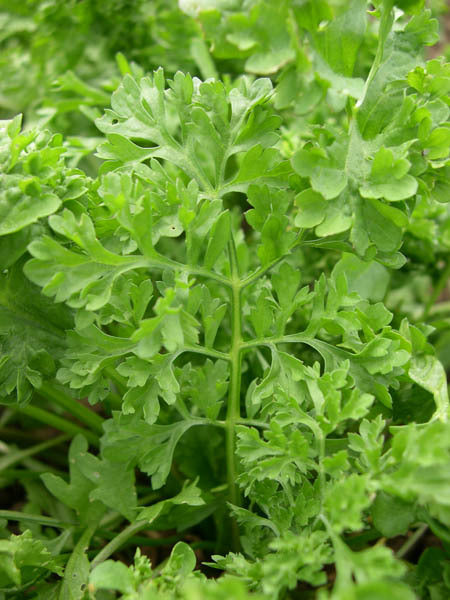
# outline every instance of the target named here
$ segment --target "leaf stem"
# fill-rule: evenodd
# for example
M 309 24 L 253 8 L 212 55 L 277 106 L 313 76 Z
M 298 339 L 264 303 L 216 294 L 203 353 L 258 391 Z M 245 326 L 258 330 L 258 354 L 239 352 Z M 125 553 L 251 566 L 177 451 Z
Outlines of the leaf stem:
M 428 524 L 423 524 L 411 535 L 396 553 L 396 557 L 400 559 L 404 558 L 414 547 L 426 532 L 428 529 Z
M 240 418 L 235 420 L 235 425 L 241 425 L 258 427 L 264 429 L 269 429 L 269 424 L 261 421 L 250 419 L 246 419 Z M 208 422 L 209 424 L 220 427 L 227 428 L 227 421 L 213 420 Z
M 195 267 L 170 259 L 161 256 L 157 261 L 152 261 L 151 266 L 157 266 L 161 268 L 168 268 L 174 270 L 184 271 L 194 276 L 199 276 L 214 280 L 228 287 L 232 286 L 230 279 L 203 267 Z
M 243 279 L 242 279 L 240 284 L 242 289 L 252 284 L 258 280 L 274 267 L 286 258 L 296 247 L 300 245 L 301 239 L 303 235 L 303 232 L 300 232 L 294 244 L 290 248 L 288 252 L 279 257 L 272 261 L 267 265 L 258 269 Z
M 303 333 L 297 334 L 292 334 L 279 337 L 267 338 L 263 338 L 246 341 L 241 343 L 241 349 L 244 350 L 259 346 L 275 344 L 286 343 L 301 343 L 311 339 L 311 338 Z
M 38 395 L 46 399 L 50 399 L 62 407 L 68 412 L 95 431 L 101 434 L 104 432 L 102 427 L 103 421 L 101 417 L 85 406 L 80 403 L 57 387 L 49 382 L 44 382 L 37 391 Z
M 230 360 L 231 364 L 229 392 L 226 419 L 226 450 L 227 480 L 229 488 L 229 499 L 232 504 L 239 506 L 240 502 L 239 491 L 236 485 L 235 429 L 236 422 L 240 419 L 241 368 L 242 323 L 241 286 L 237 258 L 236 248 L 233 239 L 228 246 L 232 282 L 231 305 L 232 332 L 231 337 Z M 233 519 L 232 528 L 233 547 L 236 551 L 239 547 L 239 532 L 237 524 Z
M 0 459 L 0 472 L 29 457 L 44 451 L 67 441 L 72 436 L 65 434 L 23 450 L 19 451 L 10 452 L 5 456 Z
M 131 537 L 138 532 L 149 526 L 149 520 L 139 520 L 130 524 L 124 529 L 107 544 L 103 548 L 97 555 L 91 564 L 91 569 L 93 569 L 102 562 L 108 559 L 115 552 Z
M 127 382 L 126 378 L 119 374 L 115 368 L 111 366 L 105 368 L 105 373 L 116 385 L 120 393 L 124 394 L 127 389 Z
M 214 358 L 223 360 L 230 361 L 230 355 L 227 353 L 221 352 L 211 348 L 207 348 L 203 346 L 197 345 L 187 345 L 182 348 L 182 352 L 190 352 L 200 354 Z
M 75 435 L 80 433 L 84 435 L 89 442 L 97 448 L 99 444 L 98 436 L 92 432 L 81 427 L 65 419 L 53 414 L 50 412 L 35 406 L 29 405 L 25 406 L 17 406 L 15 410 L 31 418 L 41 422 L 49 426 L 69 434 L 71 435 Z
M 325 436 L 319 424 L 315 432 L 317 442 L 319 459 L 318 464 L 318 476 L 320 495 L 320 502 L 321 510 L 322 512 L 325 496 L 325 492 L 326 478 L 325 471 L 323 463 L 325 456 Z
M 77 524 L 72 522 L 55 519 L 50 517 L 17 511 L 4 510 L 0 510 L 0 518 L 9 520 L 14 521 L 21 521 L 37 523 L 42 525 L 47 526 L 63 529 L 67 528 L 69 526 L 74 526 Z
M 362 95 L 356 104 L 356 108 L 362 105 L 368 92 L 369 87 L 377 72 L 381 64 L 384 53 L 384 46 L 388 35 L 392 27 L 392 14 L 393 0 L 385 0 L 381 6 L 381 14 L 378 38 L 378 44 L 376 54 L 367 78 L 364 87 Z

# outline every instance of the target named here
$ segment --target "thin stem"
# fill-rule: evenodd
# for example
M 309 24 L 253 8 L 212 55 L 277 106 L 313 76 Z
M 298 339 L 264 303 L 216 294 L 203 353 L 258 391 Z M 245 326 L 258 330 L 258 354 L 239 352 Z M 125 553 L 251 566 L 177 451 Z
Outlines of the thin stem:
M 17 411 L 31 418 L 41 422 L 49 426 L 69 434 L 74 435 L 82 433 L 91 444 L 97 447 L 99 446 L 98 436 L 92 432 L 85 429 L 67 420 L 35 406 L 29 405 L 25 406 L 19 406 L 15 407 Z
M 44 451 L 50 448 L 58 445 L 70 439 L 70 435 L 65 434 L 33 446 L 24 450 L 12 452 L 9 453 L 0 459 L 0 472 L 29 457 Z
M 246 350 L 255 347 L 266 345 L 270 345 L 284 343 L 302 343 L 312 338 L 302 333 L 298 334 L 292 334 L 279 337 L 267 338 L 263 338 L 246 341 L 241 343 L 241 349 Z
M 381 64 L 383 58 L 386 39 L 392 27 L 392 12 L 393 0 L 389 0 L 384 2 L 381 7 L 381 14 L 378 38 L 378 44 L 376 54 L 367 78 L 365 83 L 363 92 L 361 97 L 357 102 L 356 107 L 361 106 L 365 99 L 370 85 L 376 74 Z
M 40 515 L 33 514 L 29 514 L 18 511 L 0 510 L 0 518 L 1 518 L 13 521 L 21 521 L 37 523 L 42 525 L 47 526 L 63 529 L 67 528 L 69 526 L 75 526 L 76 523 L 65 521 L 44 516 Z
M 253 273 L 241 280 L 241 290 L 250 285 L 255 282 L 262 277 L 269 271 L 286 258 L 296 247 L 300 245 L 301 239 L 303 235 L 303 232 L 300 232 L 294 244 L 290 248 L 288 252 L 277 258 L 271 262 L 267 265 L 258 269 Z
M 109 406 L 109 410 L 111 411 L 115 409 L 120 410 L 122 406 L 122 396 L 121 396 L 116 392 L 111 390 L 110 392 L 104 401 L 104 406 Z
M 396 553 L 396 557 L 400 559 L 404 558 L 414 547 L 426 532 L 428 528 L 428 524 L 423 524 L 411 535 Z
M 156 538 L 147 537 L 143 536 L 133 536 L 129 538 L 123 543 L 122 542 L 122 547 L 131 544 L 135 547 L 138 546 L 160 546 L 173 545 L 182 538 L 181 534 L 179 535 L 174 535 L 166 537 Z M 98 528 L 97 534 L 102 537 L 108 539 L 115 539 L 115 534 L 110 531 L 105 531 Z
M 235 420 L 235 425 L 241 425 L 252 426 L 261 428 L 266 429 L 270 428 L 269 424 L 261 421 L 250 419 L 239 418 Z M 225 428 L 227 428 L 227 421 L 212 420 L 207 422 L 214 426 Z
M 140 520 L 131 524 L 124 529 L 107 544 L 102 549 L 91 564 L 91 569 L 93 569 L 102 562 L 109 558 L 113 554 L 131 537 L 138 532 L 146 528 L 149 524 L 148 520 Z
M 192 275 L 195 275 L 211 279 L 229 288 L 231 287 L 231 283 L 229 279 L 219 274 L 200 267 L 192 267 L 186 266 L 185 270 Z
M 250 419 L 238 419 L 237 421 L 236 419 L 236 424 L 239 424 L 248 426 L 252 426 L 264 429 L 269 429 L 270 425 L 267 423 L 261 421 Z
M 57 387 L 48 382 L 44 382 L 38 390 L 37 389 L 38 394 L 44 398 L 52 400 L 62 407 L 68 412 L 95 431 L 101 434 L 104 432 L 102 427 L 103 421 L 101 417 L 85 406 L 80 403 Z
M 119 374 L 114 367 L 110 366 L 111 367 L 106 367 L 104 371 L 107 376 L 116 384 L 119 391 L 124 394 L 127 389 L 127 382 L 126 378 Z
M 181 352 L 190 352 L 204 355 L 209 357 L 223 360 L 230 361 L 230 355 L 226 353 L 210 348 L 207 348 L 203 346 L 197 345 L 187 345 L 182 348 L 183 349 L 177 353 L 181 355 Z
M 323 506 L 325 491 L 326 477 L 324 468 L 323 461 L 325 457 L 325 438 L 324 434 L 322 430 L 319 426 L 315 432 L 318 446 L 318 453 L 319 457 L 318 466 L 318 476 L 320 495 L 320 500 L 321 512 Z
M 119 513 L 115 511 L 111 511 L 104 516 L 100 521 L 99 526 L 103 529 L 117 527 L 125 518 Z M 144 505 L 155 502 L 161 499 L 161 495 L 157 492 L 152 492 L 140 498 L 139 503 L 140 505 Z
M 230 360 L 231 364 L 230 373 L 230 380 L 226 421 L 226 448 L 227 480 L 229 488 L 229 500 L 234 505 L 240 505 L 239 491 L 236 485 L 235 429 L 236 422 L 240 419 L 241 368 L 241 354 L 242 336 L 241 321 L 242 317 L 241 294 L 241 282 L 239 276 L 236 248 L 233 239 L 228 248 L 230 261 L 232 286 L 231 303 L 232 332 L 231 337 Z M 239 549 L 239 534 L 237 523 L 233 520 L 232 528 L 233 544 L 235 549 Z
M 161 268 L 168 268 L 177 271 L 183 271 L 194 276 L 198 276 L 214 280 L 228 287 L 231 287 L 231 281 L 226 277 L 202 267 L 192 267 L 183 263 L 167 258 L 160 256 L 157 261 L 150 261 L 153 263 L 148 266 L 157 266 Z

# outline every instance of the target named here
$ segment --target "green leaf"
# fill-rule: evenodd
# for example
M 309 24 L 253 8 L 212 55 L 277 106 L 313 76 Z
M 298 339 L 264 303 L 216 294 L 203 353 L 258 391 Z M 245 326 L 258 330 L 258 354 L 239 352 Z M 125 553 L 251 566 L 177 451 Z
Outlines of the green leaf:
M 178 542 L 174 547 L 169 558 L 169 559 L 163 569 L 163 574 L 169 577 L 172 576 L 184 577 L 191 573 L 195 568 L 197 560 L 194 552 L 185 542 Z
M 328 517 L 334 530 L 340 533 L 344 530 L 349 530 L 353 531 L 361 529 L 363 525 L 362 518 L 363 511 L 370 505 L 370 500 L 368 496 L 366 488 L 367 484 L 367 477 L 353 474 L 343 480 L 335 483 L 328 489 L 325 505 Z
M 90 493 L 89 497 L 91 501 L 98 500 L 110 508 L 117 511 L 131 521 L 132 521 L 135 515 L 136 499 L 136 494 L 134 486 L 134 472 L 116 463 L 112 463 L 106 460 L 101 460 L 88 453 L 83 453 L 78 458 L 77 465 L 83 475 L 93 483 L 95 487 Z
M 354 0 L 348 5 L 348 9 L 340 14 L 318 30 L 313 30 L 313 37 L 316 48 L 334 71 L 350 77 L 353 73 L 355 63 L 357 59 L 359 49 L 364 37 L 366 26 L 366 19 L 367 5 L 365 0 Z
M 273 311 L 271 299 L 266 290 L 262 290 L 256 302 L 255 308 L 250 312 L 250 319 L 257 336 L 261 338 L 270 333 L 273 321 Z
M 387 291 L 390 279 L 390 275 L 386 267 L 374 261 L 363 261 L 353 254 L 343 253 L 341 259 L 335 266 L 333 270 L 333 275 L 337 276 L 341 273 L 345 273 L 349 292 L 355 292 L 361 297 L 376 302 L 383 301 Z
M 220 256 L 224 251 L 230 238 L 231 232 L 230 213 L 227 211 L 221 214 L 212 228 L 207 247 L 204 262 L 204 266 L 208 269 L 212 269 Z
M 90 576 L 89 581 L 92 586 L 97 589 L 111 589 L 116 590 L 124 594 L 130 593 L 134 591 L 134 581 L 133 576 L 128 567 L 124 563 L 107 560 L 95 567 Z
M 431 132 L 425 143 L 425 147 L 427 151 L 429 160 L 443 159 L 447 157 L 449 153 L 450 143 L 450 128 L 444 127 L 438 127 Z
M 5 576 L 8 583 L 8 587 L 18 587 L 25 586 L 32 582 L 37 575 L 41 574 L 45 571 L 62 575 L 63 569 L 53 557 L 42 540 L 34 539 L 30 530 L 27 530 L 20 535 L 12 535 L 7 539 L 0 540 L 0 578 L 3 583 Z M 1 587 L 5 587 L 4 583 Z
M 360 188 L 361 195 L 365 198 L 383 198 L 391 202 L 395 202 L 407 199 L 416 194 L 418 188 L 418 184 L 415 178 L 409 175 L 406 175 L 399 179 L 388 182 L 390 183 L 370 184 Z
M 325 217 L 326 201 L 321 194 L 311 189 L 308 189 L 298 194 L 295 199 L 295 203 L 299 210 L 295 218 L 295 226 L 305 228 L 314 227 L 322 222 Z
M 340 195 L 347 185 L 347 177 L 344 171 L 336 169 L 325 167 L 323 168 L 315 168 L 311 176 L 311 182 L 312 188 L 326 199 L 329 200 L 335 198 Z
M 394 252 L 400 247 L 402 239 L 402 227 L 404 223 L 404 215 L 398 210 L 383 204 L 377 200 L 372 199 L 364 203 L 362 210 L 365 225 L 370 238 L 380 251 L 385 252 Z
M 61 587 L 61 592 L 60 597 L 69 600 L 82 600 L 89 577 L 90 563 L 86 551 L 96 527 L 96 525 L 92 525 L 84 530 L 75 547 L 70 557 L 66 567 Z
M 105 435 L 103 439 L 103 454 L 105 458 L 113 463 L 124 463 L 131 466 L 138 464 L 140 469 L 151 477 L 153 489 L 158 489 L 163 486 L 169 474 L 176 445 L 184 433 L 193 426 L 199 424 L 194 420 L 179 421 L 169 425 L 162 425 L 158 424 L 150 425 L 140 420 L 122 415 L 116 415 L 114 419 L 105 423 Z
M 228 94 L 222 83 L 215 81 L 200 82 L 180 72 L 176 73 L 167 90 L 163 70 L 159 69 L 153 75 L 137 81 L 128 73 L 112 97 L 112 109 L 96 122 L 100 130 L 108 135 L 109 143 L 101 145 L 98 156 L 112 161 L 109 168 L 155 157 L 169 161 L 183 171 L 190 179 L 194 179 L 203 191 L 215 190 L 220 193 L 227 183 L 224 179 L 228 161 L 237 154 L 248 151 L 257 145 L 263 148 L 273 145 L 278 138 L 274 132 L 280 120 L 273 116 L 269 108 L 265 106 L 272 92 L 270 80 L 261 79 L 249 84 L 243 81 Z M 139 140 L 149 144 L 145 151 L 135 143 Z M 181 133 L 181 140 L 175 133 L 178 127 Z M 260 168 L 260 176 L 264 177 L 264 170 Z
M 374 525 L 380 532 L 384 536 L 389 538 L 406 534 L 410 526 L 416 518 L 416 511 L 413 505 L 391 496 L 383 492 L 379 492 L 371 508 L 371 512 Z
M 186 481 L 181 491 L 175 496 L 156 503 L 148 507 L 141 508 L 138 514 L 138 519 L 147 521 L 151 523 L 164 514 L 170 511 L 174 506 L 203 506 L 205 503 L 201 496 L 201 490 L 196 486 L 197 482 L 187 483 Z
M 447 420 L 449 409 L 449 401 L 447 387 L 447 378 L 443 367 L 436 357 L 429 354 L 423 354 L 421 355 L 413 355 L 408 373 L 412 380 L 425 389 L 432 393 L 436 406 L 435 416 L 444 420 Z
M 195 368 L 185 369 L 185 380 L 181 382 L 183 393 L 187 395 L 187 400 L 193 404 L 208 418 L 213 419 L 217 418 L 223 403 L 223 399 L 227 393 L 228 387 L 229 370 L 227 362 L 220 360 L 213 362 L 208 358 L 203 365 Z
M 0 276 L 0 395 L 2 402 L 25 404 L 30 401 L 34 386 L 38 387 L 43 379 L 54 377 L 58 360 L 63 356 L 66 348 L 64 329 L 72 326 L 71 312 L 64 307 L 55 305 L 41 294 L 38 288 L 26 280 L 21 271 L 21 265 L 17 264 Z M 10 396 L 16 390 L 16 398 Z
M 430 18 L 432 13 L 428 10 L 423 10 L 420 14 L 415 16 L 406 24 L 394 28 L 391 11 L 392 5 L 387 4 L 383 9 L 384 18 L 378 41 L 380 49 L 381 61 L 374 63 L 373 75 L 366 85 L 366 92 L 357 113 L 358 127 L 364 139 L 372 139 L 385 128 L 391 120 L 393 115 L 399 108 L 402 102 L 401 91 L 394 86 L 388 87 L 389 83 L 402 79 L 421 62 L 420 51 L 425 37 L 426 43 L 432 43 L 431 38 L 435 32 L 436 20 Z
M 90 494 L 96 486 L 82 473 L 82 463 L 83 459 L 86 455 L 88 444 L 85 438 L 81 435 L 78 435 L 73 438 L 69 452 L 69 460 L 70 482 L 66 482 L 60 477 L 51 473 L 46 473 L 41 476 L 42 480 L 49 491 L 64 504 L 74 509 L 82 522 L 88 524 L 96 521 L 104 511 L 103 505 L 97 501 L 92 502 L 90 498 Z

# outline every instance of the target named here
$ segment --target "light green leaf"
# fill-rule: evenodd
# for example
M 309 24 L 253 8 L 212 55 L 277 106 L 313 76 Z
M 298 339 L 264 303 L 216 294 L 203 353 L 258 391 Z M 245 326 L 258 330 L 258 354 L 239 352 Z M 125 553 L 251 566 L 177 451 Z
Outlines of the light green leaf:
M 226 211 L 221 214 L 212 228 L 207 247 L 204 262 L 204 266 L 208 269 L 212 269 L 220 256 L 224 251 L 230 238 L 231 232 L 230 213 Z
M 90 584 L 96 589 L 113 589 L 125 594 L 130 593 L 134 591 L 134 583 L 133 576 L 128 567 L 123 563 L 110 560 L 106 560 L 95 567 L 90 575 L 89 580 Z
M 313 227 L 322 222 L 325 217 L 326 201 L 321 194 L 311 189 L 308 189 L 298 194 L 295 199 L 295 203 L 299 210 L 295 218 L 295 226 L 305 228 Z
M 434 398 L 436 406 L 435 416 L 445 421 L 449 416 L 449 403 L 446 374 L 441 362 L 435 356 L 428 354 L 413 355 L 408 373 L 412 380 L 432 394 Z
M 311 184 L 313 189 L 322 195 L 325 199 L 329 200 L 335 198 L 340 195 L 347 185 L 347 177 L 344 171 L 332 168 L 325 167 L 323 168 L 316 168 L 311 175 Z

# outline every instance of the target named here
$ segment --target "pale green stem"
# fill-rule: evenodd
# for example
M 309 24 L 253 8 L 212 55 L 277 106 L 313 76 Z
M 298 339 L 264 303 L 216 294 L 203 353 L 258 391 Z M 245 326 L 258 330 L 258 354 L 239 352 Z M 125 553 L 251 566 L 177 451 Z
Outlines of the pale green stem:
M 55 386 L 48 382 L 44 382 L 36 392 L 45 399 L 50 399 L 62 407 L 68 412 L 95 431 L 102 434 L 103 430 L 102 426 L 103 422 L 102 418 L 91 410 Z
M 242 317 L 241 294 L 241 282 L 239 278 L 239 274 L 235 244 L 233 240 L 229 244 L 229 251 L 232 287 L 231 304 L 231 312 L 232 326 L 230 356 L 230 380 L 226 420 L 226 448 L 227 480 L 229 488 L 229 501 L 234 505 L 240 505 L 239 492 L 236 481 L 235 431 L 236 422 L 240 419 L 241 368 L 241 352 L 242 336 L 241 321 Z M 236 550 L 239 546 L 239 534 L 237 523 L 233 520 L 233 543 Z
M 109 558 L 113 554 L 131 537 L 136 533 L 149 526 L 148 520 L 140 520 L 131 524 L 124 529 L 107 544 L 102 549 L 91 564 L 91 569 L 93 569 L 102 562 Z
M 33 446 L 24 450 L 10 452 L 0 459 L 0 472 L 10 467 L 15 464 L 20 462 L 29 457 L 44 451 L 54 446 L 61 444 L 70 439 L 70 435 L 65 434 Z
M 119 374 L 114 367 L 110 366 L 110 367 L 105 368 L 104 372 L 116 385 L 119 391 L 123 394 L 127 389 L 127 379 Z
M 72 435 L 83 434 L 91 444 L 97 447 L 99 446 L 99 440 L 97 435 L 92 432 L 81 427 L 67 420 L 47 411 L 32 405 L 28 405 L 26 406 L 19 406 L 15 407 L 17 411 L 46 425 Z
M 230 354 L 222 352 L 211 348 L 207 348 L 203 346 L 197 345 L 191 345 L 193 346 L 186 345 L 177 353 L 180 354 L 183 352 L 190 352 L 199 354 L 213 358 L 230 361 Z
M 246 419 L 240 418 L 235 420 L 235 425 L 241 425 L 258 427 L 263 429 L 267 429 L 270 427 L 269 424 L 261 421 L 250 419 Z M 207 423 L 214 426 L 226 428 L 227 426 L 227 421 L 212 420 Z
M 414 547 L 426 532 L 428 529 L 428 524 L 423 524 L 411 535 L 396 553 L 396 557 L 400 559 L 404 558 Z
M 325 437 L 322 430 L 319 425 L 315 432 L 318 448 L 318 475 L 320 495 L 320 499 L 321 511 L 323 505 L 325 493 L 326 476 L 324 468 L 323 461 L 325 457 Z
M 262 277 L 269 271 L 282 261 L 298 246 L 299 246 L 304 233 L 303 231 L 299 233 L 295 242 L 290 248 L 287 253 L 279 257 L 272 261 L 267 265 L 258 269 L 253 273 L 241 280 L 240 284 L 242 289 L 252 284 L 258 280 Z
M 301 343 L 311 339 L 310 336 L 307 336 L 302 333 L 298 334 L 295 334 L 278 337 L 268 338 L 262 338 L 248 341 L 241 343 L 241 349 L 244 350 L 260 346 L 284 343 Z
M 40 524 L 44 526 L 48 526 L 57 528 L 64 529 L 70 526 L 74 526 L 77 524 L 75 523 L 61 520 L 48 517 L 42 515 L 30 514 L 18 511 L 0 510 L 0 518 L 9 520 L 14 521 L 20 521 L 36 523 Z
M 363 103 L 367 94 L 369 87 L 379 68 L 383 58 L 385 41 L 392 26 L 392 16 L 391 16 L 393 4 L 393 0 L 391 0 L 382 4 L 381 9 L 382 13 L 381 14 L 380 24 L 378 38 L 378 44 L 376 54 L 367 78 L 364 87 L 363 93 L 357 104 L 357 108 Z

